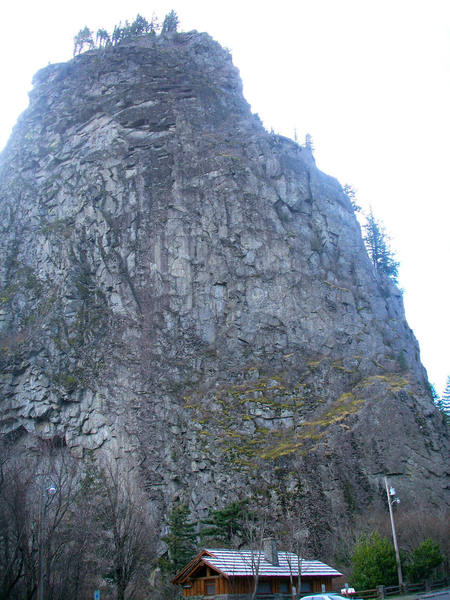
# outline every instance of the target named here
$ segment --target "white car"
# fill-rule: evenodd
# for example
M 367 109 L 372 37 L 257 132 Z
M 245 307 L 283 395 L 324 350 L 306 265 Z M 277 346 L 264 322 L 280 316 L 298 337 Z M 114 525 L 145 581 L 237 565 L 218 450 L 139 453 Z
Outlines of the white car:
M 362 600 L 360 599 L 354 599 L 354 598 L 349 596 L 349 597 L 338 594 L 336 593 L 330 592 L 328 593 L 324 593 L 304 596 L 303 595 L 302 600 L 349 600 L 350 597 L 351 599 L 352 600 Z

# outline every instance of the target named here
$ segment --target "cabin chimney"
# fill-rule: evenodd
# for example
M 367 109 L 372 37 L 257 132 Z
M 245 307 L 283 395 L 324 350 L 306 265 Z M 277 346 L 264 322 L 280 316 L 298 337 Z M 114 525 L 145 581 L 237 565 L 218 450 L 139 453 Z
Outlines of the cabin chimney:
M 277 549 L 277 541 L 273 538 L 267 538 L 263 540 L 264 557 L 266 561 L 275 566 L 279 566 L 278 554 Z

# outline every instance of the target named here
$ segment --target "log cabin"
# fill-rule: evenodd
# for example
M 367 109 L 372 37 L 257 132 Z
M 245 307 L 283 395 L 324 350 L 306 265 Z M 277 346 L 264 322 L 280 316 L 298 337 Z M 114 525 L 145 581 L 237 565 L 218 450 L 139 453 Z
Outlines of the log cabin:
M 265 540 L 264 550 L 204 549 L 188 563 L 184 569 L 173 578 L 173 583 L 182 586 L 183 597 L 193 600 L 205 600 L 209 599 L 222 600 L 234 599 L 244 600 L 251 598 L 256 584 L 257 598 L 276 599 L 292 598 L 293 587 L 297 585 L 297 575 L 300 564 L 301 582 L 301 594 L 318 593 L 332 590 L 332 579 L 343 575 L 333 568 L 317 560 L 301 560 L 296 554 L 289 552 L 278 552 L 275 540 Z

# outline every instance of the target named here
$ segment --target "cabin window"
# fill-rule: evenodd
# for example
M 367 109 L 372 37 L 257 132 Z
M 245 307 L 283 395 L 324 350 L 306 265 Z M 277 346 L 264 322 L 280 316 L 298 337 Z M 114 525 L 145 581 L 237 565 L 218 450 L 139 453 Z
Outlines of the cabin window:
M 311 592 L 311 582 L 303 582 L 302 580 L 301 587 L 301 592 Z
M 216 591 L 216 585 L 215 581 L 207 581 L 205 584 L 205 589 L 206 595 L 215 595 Z
M 289 593 L 289 586 L 288 582 L 281 582 L 280 585 L 280 593 L 286 594 Z
M 263 594 L 268 593 L 270 594 L 271 592 L 271 586 L 270 582 L 259 582 L 257 586 L 257 593 Z

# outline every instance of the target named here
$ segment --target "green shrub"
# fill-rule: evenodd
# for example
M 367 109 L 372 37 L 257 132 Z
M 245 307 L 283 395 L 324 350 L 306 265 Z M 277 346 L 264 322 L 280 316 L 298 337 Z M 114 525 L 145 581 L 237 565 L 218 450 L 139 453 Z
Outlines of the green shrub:
M 421 581 L 430 577 L 435 569 L 441 565 L 444 559 L 443 555 L 441 553 L 439 543 L 435 543 L 432 539 L 429 538 L 424 541 L 409 555 L 406 570 L 408 578 L 412 582 Z
M 373 532 L 369 535 L 364 535 L 360 538 L 355 546 L 352 557 L 353 569 L 353 575 L 351 580 L 352 586 L 359 590 L 368 589 L 372 589 L 379 585 L 392 585 L 397 584 L 397 569 L 395 551 L 392 543 L 386 538 L 382 538 L 378 532 Z

